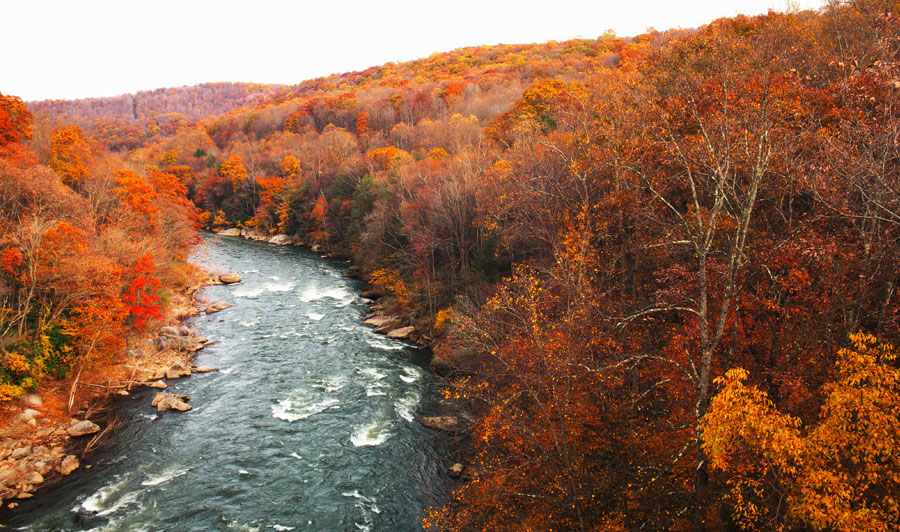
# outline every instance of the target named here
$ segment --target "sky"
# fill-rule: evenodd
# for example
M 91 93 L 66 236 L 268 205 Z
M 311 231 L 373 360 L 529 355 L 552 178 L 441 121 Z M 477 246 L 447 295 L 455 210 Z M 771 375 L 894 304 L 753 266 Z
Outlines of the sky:
M 422 57 L 466 46 L 503 43 L 524 43 L 597 37 L 610 29 L 622 37 L 643 33 L 648 29 L 693 28 L 719 17 L 821 7 L 823 0 L 549 0 L 537 1 L 447 0 L 442 1 L 270 0 L 158 0 L 150 1 L 104 0 L 15 0 L 4 5 L 1 41 L 6 51 L 0 66 L 0 93 L 19 96 L 26 101 L 110 96 L 143 90 L 224 81 L 294 84 L 302 80 Z

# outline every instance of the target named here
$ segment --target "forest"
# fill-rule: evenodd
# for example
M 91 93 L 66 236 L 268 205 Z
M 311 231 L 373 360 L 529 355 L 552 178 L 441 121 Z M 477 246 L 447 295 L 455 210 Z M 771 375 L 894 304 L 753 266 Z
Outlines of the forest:
M 394 313 L 408 315 L 434 353 L 432 367 L 449 380 L 445 401 L 470 412 L 471 422 L 456 444 L 469 464 L 448 505 L 432 507 L 422 519 L 427 531 L 767 530 L 900 530 L 900 269 L 900 47 L 900 3 L 888 0 L 852 0 L 809 11 L 720 19 L 696 29 L 534 44 L 473 47 L 282 87 L 252 88 L 265 98 L 223 111 L 189 104 L 158 110 L 211 109 L 165 126 L 136 119 L 124 103 L 25 104 L 14 96 L 0 96 L 0 347 L 3 351 L 0 394 L 8 399 L 55 379 L 69 378 L 88 362 L 121 356 L 126 330 L 136 334 L 159 315 L 169 293 L 190 275 L 186 258 L 197 229 L 240 227 L 256 233 L 295 235 L 324 252 L 352 259 Z M 218 98 L 213 85 L 197 89 L 207 101 Z M 138 127 L 127 142 L 113 130 Z

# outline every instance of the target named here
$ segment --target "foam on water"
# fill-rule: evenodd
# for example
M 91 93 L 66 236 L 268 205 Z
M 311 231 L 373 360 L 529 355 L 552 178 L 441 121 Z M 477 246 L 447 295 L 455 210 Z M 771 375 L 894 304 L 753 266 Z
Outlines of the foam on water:
M 192 468 L 179 469 L 181 470 L 173 469 L 167 470 L 157 475 L 149 476 L 146 480 L 141 482 L 141 485 L 146 486 L 157 486 L 177 477 L 181 476 L 187 473 Z
M 287 282 L 285 283 L 265 283 L 263 286 L 266 292 L 285 292 L 292 291 L 295 287 L 294 283 Z
M 295 527 L 285 526 L 277 524 L 275 524 L 270 526 L 270 528 L 272 528 L 277 531 L 283 532 L 286 531 L 290 531 L 295 529 Z
M 408 422 L 412 422 L 414 418 L 413 412 L 414 412 L 420 401 L 420 396 L 418 392 L 413 392 L 400 398 L 394 406 L 395 410 L 399 416 Z
M 397 342 L 389 342 L 381 339 L 377 337 L 367 337 L 365 338 L 365 342 L 371 347 L 382 350 L 403 350 L 406 346 Z
M 338 286 L 324 288 L 313 285 L 309 285 L 303 289 L 299 299 L 305 302 L 309 302 L 324 299 L 332 299 L 341 303 L 341 306 L 345 306 L 353 302 L 354 297 L 346 288 Z
M 403 374 L 398 377 L 405 383 L 411 383 L 416 381 L 420 376 L 420 371 L 414 368 L 408 367 L 402 368 Z
M 302 460 L 302 457 L 296 453 L 295 452 L 291 452 L 293 453 L 290 453 L 290 456 L 296 459 L 301 460 Z
M 99 514 L 108 508 L 109 504 L 126 485 L 128 481 L 127 477 L 103 487 L 93 494 L 88 497 L 81 503 L 80 507 L 76 507 L 71 511 L 76 512 L 81 510 L 95 514 Z
M 387 423 L 376 420 L 359 428 L 351 435 L 351 442 L 355 447 L 370 446 L 378 446 L 385 442 L 392 434 L 388 431 L 389 427 Z
M 358 371 L 362 374 L 372 378 L 376 381 L 380 381 L 386 377 L 386 375 L 377 370 L 379 369 L 368 367 L 370 368 L 358 368 Z
M 313 415 L 320 413 L 341 402 L 334 398 L 327 398 L 322 401 L 315 403 L 302 406 L 297 404 L 290 399 L 285 399 L 278 401 L 278 404 L 271 406 L 273 417 L 290 422 L 306 419 Z
M 314 321 L 318 321 L 324 318 L 324 314 L 317 313 L 313 312 L 310 312 L 305 315 L 309 318 Z
M 235 297 L 252 299 L 258 297 L 266 291 L 264 286 L 243 285 L 234 290 L 233 294 Z
M 342 388 L 345 383 L 345 379 L 340 375 L 332 375 L 312 385 L 314 388 L 322 390 L 326 392 L 331 393 L 338 391 Z

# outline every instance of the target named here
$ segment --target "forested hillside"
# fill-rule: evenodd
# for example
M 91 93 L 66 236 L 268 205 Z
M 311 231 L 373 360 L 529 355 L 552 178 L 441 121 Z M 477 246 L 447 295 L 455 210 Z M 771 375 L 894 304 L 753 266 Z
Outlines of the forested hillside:
M 67 378 L 77 383 L 86 367 L 98 381 L 107 365 L 121 363 L 139 335 L 162 314 L 174 291 L 189 279 L 193 268 L 186 261 L 188 251 L 196 239 L 196 208 L 186 199 L 186 189 L 174 175 L 155 170 L 142 171 L 103 150 L 76 126 L 57 128 L 40 154 L 32 148 L 32 116 L 22 101 L 14 96 L 0 95 L 0 351 L 3 357 L 0 372 L 0 402 L 15 399 L 27 391 L 39 391 L 41 384 Z M 71 412 L 78 386 L 72 385 L 63 400 Z
M 138 190 L 155 199 L 183 184 L 208 229 L 236 226 L 264 234 L 294 234 L 320 250 L 353 258 L 371 282 L 388 294 L 384 306 L 415 324 L 422 340 L 434 345 L 434 367 L 451 380 L 446 399 L 473 415 L 459 442 L 466 469 L 449 506 L 432 508 L 424 523 L 435 530 L 897 530 L 900 525 L 900 371 L 894 346 L 900 339 L 897 263 L 900 258 L 900 119 L 900 3 L 875 0 L 836 2 L 820 11 L 720 19 L 698 29 L 529 45 L 473 48 L 303 83 L 260 103 L 204 119 L 144 148 L 128 151 L 112 192 L 119 202 L 94 200 L 89 187 L 104 171 L 71 172 L 67 163 L 92 145 L 77 128 L 35 135 L 30 162 L 4 162 L 3 180 L 24 171 L 39 173 L 84 210 L 125 225 L 70 223 L 84 233 L 115 226 L 127 234 L 131 218 L 165 236 L 162 222 L 151 223 Z M 18 271 L 20 241 L 8 241 L 3 253 Z
M 227 112 L 239 107 L 258 104 L 279 92 L 281 86 L 250 83 L 207 83 L 194 86 L 151 90 L 111 97 L 74 100 L 48 100 L 28 103 L 29 108 L 40 120 L 45 116 L 56 122 L 77 125 L 111 150 L 117 151 L 133 149 L 155 142 L 172 135 L 179 129 L 195 124 L 202 118 Z

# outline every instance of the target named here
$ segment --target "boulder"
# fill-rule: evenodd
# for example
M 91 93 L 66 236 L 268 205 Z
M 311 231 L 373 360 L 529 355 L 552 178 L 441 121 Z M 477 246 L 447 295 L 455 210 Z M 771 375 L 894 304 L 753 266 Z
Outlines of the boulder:
M 180 332 L 179 327 L 173 326 L 164 326 L 159 329 L 158 334 L 161 336 L 175 337 L 182 336 Z
M 367 319 L 364 322 L 365 325 L 369 325 L 377 328 L 387 323 L 397 319 L 396 317 L 388 316 L 375 316 Z
M 351 265 L 348 269 L 344 274 L 345 277 L 354 278 L 358 278 L 361 274 L 361 268 L 357 265 Z
M 460 463 L 456 463 L 448 469 L 448 475 L 452 478 L 458 478 L 461 476 L 464 466 Z
M 21 402 L 24 406 L 31 407 L 39 407 L 43 405 L 43 402 L 40 396 L 35 394 L 27 394 L 22 396 Z
M 148 387 L 160 389 L 164 389 L 168 387 L 165 383 L 160 380 L 156 380 L 158 381 L 153 381 L 144 383 L 144 385 Z
M 183 412 L 191 410 L 192 407 L 185 402 L 189 400 L 189 396 L 168 393 L 164 392 L 159 392 L 154 398 L 150 406 L 157 406 L 158 413 L 170 410 L 174 410 Z
M 224 284 L 232 284 L 240 282 L 242 280 L 242 276 L 237 273 L 227 273 L 219 276 L 219 280 Z
M 374 300 L 379 299 L 387 295 L 386 291 L 383 289 L 377 287 L 363 291 L 360 295 L 365 298 Z
M 205 373 L 215 371 L 217 371 L 217 369 L 212 367 L 206 366 L 196 366 L 198 367 L 194 367 L 192 371 L 196 373 Z
M 76 456 L 72 455 L 68 455 L 62 459 L 60 463 L 56 466 L 56 470 L 63 475 L 68 475 L 80 466 L 79 462 Z
M 414 330 L 414 326 L 405 327 L 394 329 L 387 333 L 387 337 L 394 339 L 408 339 L 410 335 Z
M 218 235 L 223 236 L 231 236 L 236 237 L 241 236 L 241 232 L 240 229 L 236 228 L 228 228 L 218 232 Z
M 186 376 L 190 376 L 191 370 L 182 363 L 181 362 L 177 362 L 170 367 L 170 368 L 166 370 L 166 379 L 175 379 Z
M 224 301 L 219 301 L 211 304 L 205 310 L 206 314 L 212 314 L 231 307 L 234 305 Z
M 31 422 L 37 417 L 41 416 L 40 412 L 29 408 L 24 410 L 19 414 L 14 417 L 10 422 L 10 426 L 14 427 L 21 424 L 32 424 Z
M 194 335 L 193 331 L 189 328 L 185 326 L 179 326 L 178 328 L 178 332 L 180 336 L 182 336 L 189 337 Z
M 391 331 L 397 328 L 402 324 L 399 318 L 393 318 L 385 322 L 375 328 L 374 332 L 381 334 L 386 334 Z
M 10 459 L 17 460 L 25 457 L 31 454 L 32 450 L 31 446 L 27 446 L 21 447 L 15 449 L 10 455 Z
M 76 422 L 66 429 L 67 434 L 72 437 L 78 437 L 93 434 L 100 431 L 100 427 L 94 423 L 88 420 L 84 420 Z
M 457 432 L 460 428 L 460 423 L 458 418 L 450 416 L 437 416 L 433 417 L 425 417 L 419 418 L 420 423 L 425 426 L 432 429 L 448 432 Z
M 37 471 L 33 471 L 26 476 L 24 480 L 26 483 L 34 485 L 40 484 L 44 481 L 44 477 L 39 473 Z
M 289 235 L 283 234 L 278 234 L 269 239 L 270 243 L 278 245 L 288 245 L 292 243 L 293 239 Z

